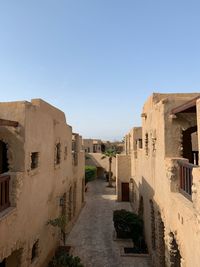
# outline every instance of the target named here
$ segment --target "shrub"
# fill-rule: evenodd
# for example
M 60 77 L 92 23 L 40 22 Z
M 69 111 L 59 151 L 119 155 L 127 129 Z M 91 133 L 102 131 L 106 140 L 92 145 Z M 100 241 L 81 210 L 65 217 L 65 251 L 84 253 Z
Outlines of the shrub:
M 67 220 L 66 216 L 62 215 L 60 215 L 60 216 L 54 219 L 51 219 L 47 221 L 47 225 L 50 225 L 54 227 L 58 227 L 60 229 L 61 233 L 61 240 L 63 243 L 63 245 L 65 245 L 66 235 L 65 228 L 67 224 Z
M 113 213 L 113 217 L 114 225 L 117 235 L 118 238 L 130 238 L 133 240 L 134 244 L 139 244 L 140 241 L 143 236 L 143 222 L 141 218 L 138 215 L 123 209 L 121 210 L 115 210 Z
M 97 174 L 97 168 L 93 166 L 85 166 L 85 183 L 87 183 L 95 179 Z
M 81 262 L 80 258 L 79 257 L 75 257 L 71 255 L 70 255 L 63 250 L 58 250 L 50 263 L 49 263 L 48 267 L 84 267 Z

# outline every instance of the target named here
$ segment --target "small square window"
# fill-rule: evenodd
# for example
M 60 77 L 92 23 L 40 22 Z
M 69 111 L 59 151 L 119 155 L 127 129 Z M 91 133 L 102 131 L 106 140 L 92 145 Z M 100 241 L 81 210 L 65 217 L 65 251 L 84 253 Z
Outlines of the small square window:
M 32 249 L 31 262 L 33 262 L 38 256 L 39 244 L 39 240 L 37 240 L 33 245 Z
M 32 152 L 31 155 L 31 168 L 32 170 L 37 168 L 38 167 L 39 157 L 39 153 L 37 152 Z

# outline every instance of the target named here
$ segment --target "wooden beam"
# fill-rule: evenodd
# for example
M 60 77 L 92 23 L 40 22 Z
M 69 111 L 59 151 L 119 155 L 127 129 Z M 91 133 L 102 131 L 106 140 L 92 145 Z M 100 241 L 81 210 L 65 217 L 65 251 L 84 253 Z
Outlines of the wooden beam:
M 19 123 L 16 121 L 7 120 L 3 119 L 0 119 L 0 126 L 5 126 L 18 127 Z
M 185 103 L 177 107 L 172 109 L 171 112 L 171 114 L 186 113 L 186 112 L 190 113 L 194 112 L 195 114 L 196 110 L 196 102 L 200 97 L 200 96 L 198 96 L 192 99 L 193 100 L 188 101 Z

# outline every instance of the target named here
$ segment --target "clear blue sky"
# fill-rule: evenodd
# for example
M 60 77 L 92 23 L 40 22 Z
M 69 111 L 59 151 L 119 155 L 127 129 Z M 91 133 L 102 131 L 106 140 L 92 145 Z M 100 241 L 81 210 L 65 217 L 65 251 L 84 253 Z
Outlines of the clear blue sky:
M 75 131 L 79 132 L 85 137 L 90 137 L 108 139 L 120 139 L 131 127 L 140 125 L 140 114 L 144 102 L 152 92 L 200 92 L 200 1 L 186 0 L 67 0 L 1 0 L 0 8 L 0 101 L 27 100 L 34 98 L 42 98 L 61 109 L 65 112 L 68 123 L 72 125 Z

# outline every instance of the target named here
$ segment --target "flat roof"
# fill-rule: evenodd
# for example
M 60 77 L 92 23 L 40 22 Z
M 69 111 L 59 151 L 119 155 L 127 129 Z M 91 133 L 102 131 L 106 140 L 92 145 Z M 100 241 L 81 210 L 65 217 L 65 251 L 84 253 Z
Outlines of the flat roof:
M 175 115 L 179 113 L 196 113 L 196 102 L 200 97 L 200 95 L 186 102 L 181 105 L 178 105 L 180 106 L 174 108 L 171 110 L 171 114 L 174 114 Z

